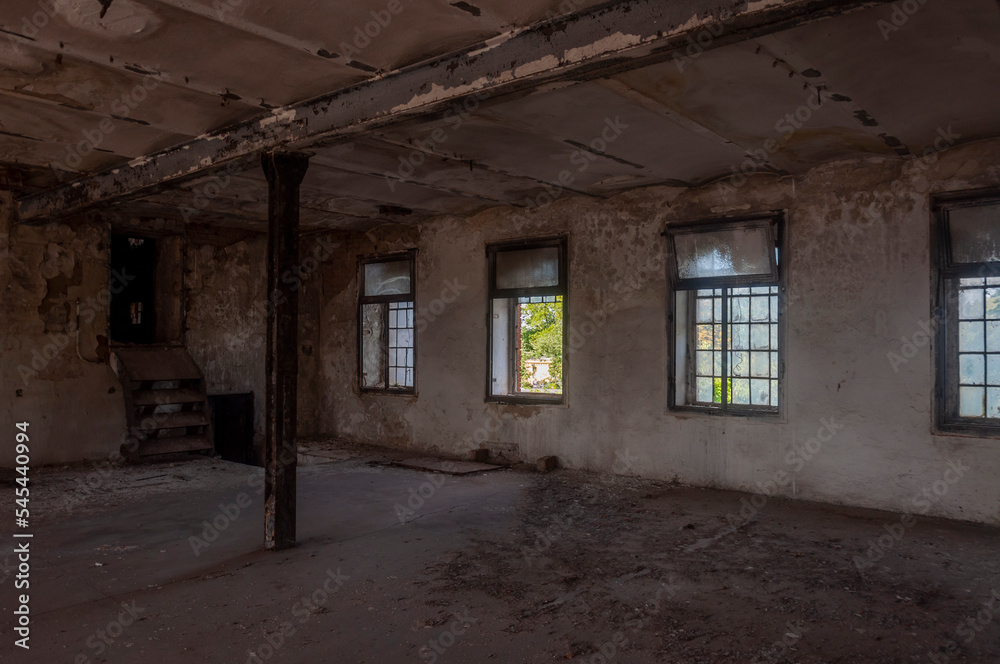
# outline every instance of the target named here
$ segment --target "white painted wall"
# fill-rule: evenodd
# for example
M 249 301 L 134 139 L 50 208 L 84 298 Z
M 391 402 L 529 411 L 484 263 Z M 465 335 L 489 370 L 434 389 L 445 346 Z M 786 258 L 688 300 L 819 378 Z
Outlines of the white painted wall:
M 1000 524 L 1000 440 L 934 435 L 931 431 L 933 373 L 929 344 L 896 372 L 887 357 L 930 316 L 930 194 L 1000 185 L 1000 140 L 957 147 L 927 162 L 875 159 L 825 165 L 795 179 L 758 175 L 737 189 L 729 179 L 694 191 L 660 187 L 623 194 L 607 201 L 572 199 L 529 213 L 498 208 L 467 219 L 442 217 L 420 229 L 381 229 L 350 241 L 342 259 L 325 266 L 320 312 L 317 430 L 350 440 L 461 454 L 487 440 L 518 444 L 526 461 L 552 453 L 567 467 L 677 480 L 689 484 L 762 492 L 773 478 L 789 479 L 778 493 L 801 498 Z M 767 420 L 670 412 L 667 408 L 667 344 L 662 230 L 668 222 L 774 209 L 788 211 L 787 373 L 785 409 L 779 419 Z M 572 350 L 566 360 L 566 406 L 529 406 L 486 404 L 486 242 L 566 232 L 569 236 L 569 321 Z M 417 397 L 359 395 L 356 386 L 356 256 L 394 250 L 417 246 L 417 306 L 422 324 L 418 336 Z M 941 483 L 951 463 L 969 468 L 951 485 Z M 945 493 L 924 504 L 913 499 L 936 484 Z M 823 430 L 828 422 L 836 426 L 832 436 Z

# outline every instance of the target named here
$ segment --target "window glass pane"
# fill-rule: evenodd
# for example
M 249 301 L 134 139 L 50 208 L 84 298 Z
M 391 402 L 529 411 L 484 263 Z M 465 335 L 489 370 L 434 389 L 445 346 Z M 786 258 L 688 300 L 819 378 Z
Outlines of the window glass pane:
M 766 378 L 770 376 L 770 353 L 762 352 L 754 352 L 750 354 L 751 356 L 751 376 L 759 378 Z
M 959 350 L 965 352 L 983 352 L 984 348 L 984 324 L 980 322 L 963 322 L 959 324 Z
M 962 354 L 960 357 L 960 383 L 966 385 L 983 385 L 985 376 L 985 359 L 983 355 Z
M 402 295 L 411 293 L 410 274 L 410 260 L 399 260 L 397 261 L 369 263 L 364 264 L 365 296 L 394 295 Z
M 984 318 L 984 291 L 978 287 L 973 289 L 964 289 L 959 291 L 959 317 L 964 320 L 973 319 L 980 319 Z
M 985 205 L 954 208 L 948 213 L 951 242 L 952 259 L 954 263 L 971 263 L 1000 261 L 1000 204 Z
M 674 235 L 678 274 L 681 279 L 734 276 L 764 275 L 771 276 L 774 258 L 774 247 L 769 245 L 768 234 L 765 228 L 757 227 L 703 232 L 683 233 Z
M 740 405 L 750 405 L 750 382 L 748 379 L 736 378 L 731 379 L 732 387 L 732 403 Z
M 508 289 L 555 286 L 559 285 L 559 247 L 545 247 L 535 249 L 500 251 L 496 252 L 495 286 L 499 289 Z
M 748 377 L 750 374 L 750 368 L 749 353 L 743 352 L 734 352 L 730 354 L 730 371 L 731 375 L 741 377 Z
M 735 297 L 730 300 L 732 313 L 731 316 L 731 321 L 736 323 L 749 322 L 750 318 L 750 298 L 746 297 Z
M 385 312 L 386 308 L 384 304 L 371 304 L 362 306 L 362 367 L 361 386 L 365 388 L 380 389 L 385 387 L 385 377 L 386 359 L 383 344 L 383 331 L 385 324 Z
M 992 387 L 987 389 L 986 417 L 993 418 L 1000 418 L 1000 388 L 994 388 Z
M 985 409 L 984 404 L 985 389 L 981 387 L 960 387 L 960 416 L 965 417 L 983 417 Z
M 769 405 L 770 400 L 769 387 L 770 380 L 751 380 L 751 403 L 754 405 Z
M 750 325 L 733 325 L 731 328 L 731 337 L 730 341 L 732 349 L 737 350 L 749 350 L 750 338 L 749 340 Z
M 771 380 L 771 389 L 770 393 L 771 401 L 770 405 L 774 407 L 778 406 L 778 380 Z
M 713 325 L 697 325 L 697 345 L 699 349 L 705 349 L 709 350 L 713 349 Z
M 697 394 L 696 398 L 698 402 L 707 403 L 711 403 L 713 400 L 713 378 L 698 378 L 696 383 L 697 387 Z
M 987 382 L 989 385 L 1000 386 L 1000 355 L 989 355 L 987 359 Z
M 770 343 L 770 325 L 764 324 L 756 324 L 751 326 L 751 348 L 754 350 L 765 350 L 769 349 Z
M 988 321 L 986 324 L 986 350 L 992 352 L 1000 352 L 1000 321 Z
M 751 313 L 752 321 L 757 322 L 766 322 L 770 320 L 770 297 L 753 297 L 752 302 Z
M 986 318 L 991 319 L 1000 319 L 1000 288 L 987 288 L 985 291 L 985 304 Z
M 712 300 L 708 299 L 697 299 L 697 322 L 702 323 L 708 323 L 713 322 L 713 313 Z
M 713 353 L 710 351 L 699 351 L 697 354 L 697 374 L 704 376 L 708 376 L 712 375 L 713 361 Z

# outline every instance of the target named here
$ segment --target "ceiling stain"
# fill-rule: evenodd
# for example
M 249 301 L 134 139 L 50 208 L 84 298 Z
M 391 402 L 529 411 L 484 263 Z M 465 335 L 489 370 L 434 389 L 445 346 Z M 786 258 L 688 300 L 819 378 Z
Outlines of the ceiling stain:
M 477 17 L 481 16 L 482 12 L 480 8 L 463 1 L 451 3 L 453 7 L 455 7 L 463 11 L 465 11 Z

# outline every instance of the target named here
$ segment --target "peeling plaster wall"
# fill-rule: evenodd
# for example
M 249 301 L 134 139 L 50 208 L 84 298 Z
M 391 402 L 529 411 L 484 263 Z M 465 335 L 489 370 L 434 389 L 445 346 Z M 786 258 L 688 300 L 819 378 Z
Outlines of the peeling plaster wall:
M 388 227 L 351 238 L 341 259 L 324 266 L 320 357 L 323 388 L 316 416 L 321 432 L 355 441 L 461 454 L 487 440 L 518 444 L 525 460 L 553 454 L 567 467 L 634 474 L 698 485 L 760 492 L 783 470 L 793 479 L 780 493 L 800 498 L 901 511 L 917 511 L 912 498 L 942 479 L 952 461 L 971 468 L 929 509 L 930 514 L 1000 524 L 1000 440 L 931 434 L 933 371 L 930 345 L 896 369 L 887 359 L 930 318 L 930 194 L 1000 185 L 1000 140 L 958 146 L 926 162 L 874 159 L 823 165 L 795 179 L 756 175 L 738 189 L 727 180 L 695 190 L 653 188 L 626 193 L 605 201 L 572 199 L 529 213 L 497 208 L 467 219 L 444 217 L 416 229 Z M 670 222 L 773 209 L 787 209 L 789 221 L 785 408 L 779 420 L 672 413 L 667 410 L 667 344 L 662 229 Z M 486 242 L 568 232 L 570 352 L 566 360 L 567 404 L 561 407 L 484 404 L 486 356 Z M 417 298 L 418 320 L 417 397 L 359 395 L 356 376 L 357 255 L 417 247 Z M 801 451 L 827 422 L 843 427 L 807 461 Z M 441 295 L 458 284 L 455 302 L 445 305 Z
M 252 392 L 254 396 L 254 453 L 262 455 L 265 417 L 264 408 L 265 387 L 266 301 L 266 238 L 260 237 L 221 247 L 212 245 L 188 246 L 185 285 L 188 292 L 186 304 L 187 349 L 205 375 L 208 395 Z
M 254 458 L 262 463 L 264 450 L 266 381 L 265 366 L 268 301 L 266 278 L 267 239 L 263 235 L 226 246 L 202 245 L 189 246 L 185 284 L 187 290 L 186 335 L 187 348 L 205 375 L 209 395 L 254 392 Z M 298 433 L 301 438 L 315 433 L 313 414 L 317 412 L 316 365 L 313 348 L 317 343 L 319 297 L 321 293 L 320 283 L 308 270 L 313 264 L 304 260 L 300 263 L 306 271 L 285 281 L 275 299 L 294 287 L 299 293 L 300 320 L 299 339 L 299 406 Z M 299 254 L 305 259 L 309 257 L 329 258 L 329 252 L 314 240 L 302 239 Z
M 49 464 L 85 459 L 105 459 L 120 448 L 125 427 L 124 401 L 116 378 L 102 358 L 108 357 L 105 330 L 108 288 L 108 228 L 102 224 L 13 226 L 10 194 L 0 191 L 0 381 L 4 394 L 0 408 L 0 425 L 13 441 L 14 422 L 29 422 L 32 464 Z M 15 457 L 13 444 L 0 445 L 0 466 L 13 466 Z M 77 328 L 77 302 L 80 314 Z

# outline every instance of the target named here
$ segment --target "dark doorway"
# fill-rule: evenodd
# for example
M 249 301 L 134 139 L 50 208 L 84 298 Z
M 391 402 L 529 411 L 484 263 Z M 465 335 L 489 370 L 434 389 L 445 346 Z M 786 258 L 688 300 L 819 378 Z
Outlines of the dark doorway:
M 209 395 L 208 399 L 210 407 L 213 426 L 215 452 L 225 460 L 247 464 L 254 464 L 252 450 L 254 431 L 254 407 L 253 392 L 222 395 Z
M 121 235 L 112 235 L 111 243 L 110 308 L 109 314 L 110 340 L 121 343 L 150 344 L 156 340 L 156 284 L 157 252 L 156 239 Z

